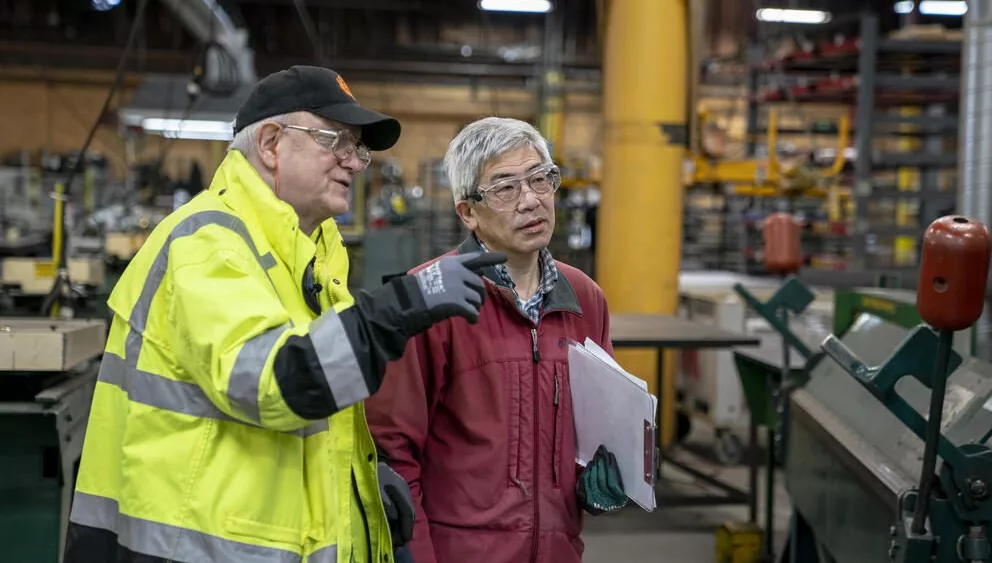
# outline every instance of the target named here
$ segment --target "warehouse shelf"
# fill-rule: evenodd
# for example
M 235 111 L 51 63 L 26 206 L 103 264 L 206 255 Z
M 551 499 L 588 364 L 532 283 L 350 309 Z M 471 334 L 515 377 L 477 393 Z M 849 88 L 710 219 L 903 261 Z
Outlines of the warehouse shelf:
M 901 30 L 889 37 L 881 37 L 877 15 L 866 13 L 842 23 L 848 29 L 857 28 L 845 36 L 829 26 L 821 26 L 822 38 L 805 42 L 803 46 L 783 56 L 768 58 L 768 45 L 755 44 L 750 51 L 749 112 L 748 134 L 752 140 L 766 134 L 759 122 L 760 112 L 767 103 L 790 103 L 798 114 L 809 104 L 833 104 L 847 108 L 852 118 L 851 135 L 853 147 L 836 181 L 850 186 L 853 209 L 850 226 L 850 268 L 885 271 L 915 268 L 918 264 L 915 254 L 923 230 L 935 217 L 952 212 L 956 201 L 951 174 L 958 163 L 956 152 L 962 42 L 959 37 L 914 37 L 912 27 Z M 831 134 L 831 128 L 820 122 L 805 134 Z M 779 130 L 780 137 L 790 133 Z

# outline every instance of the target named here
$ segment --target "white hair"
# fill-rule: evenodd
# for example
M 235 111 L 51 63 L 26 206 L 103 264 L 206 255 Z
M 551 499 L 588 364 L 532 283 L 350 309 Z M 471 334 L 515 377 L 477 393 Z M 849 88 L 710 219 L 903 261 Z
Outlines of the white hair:
M 277 115 L 257 121 L 246 126 L 238 132 L 228 146 L 228 151 L 237 150 L 247 157 L 255 155 L 256 151 L 257 135 L 263 124 L 267 122 L 275 122 L 284 125 L 289 123 L 294 115 L 293 113 Z
M 543 162 L 548 163 L 552 161 L 546 140 L 532 125 L 520 120 L 508 118 L 489 117 L 474 122 L 463 128 L 450 143 L 444 159 L 444 167 L 455 202 L 466 200 L 478 187 L 482 170 L 487 163 L 507 152 L 526 146 L 531 146 L 537 151 Z

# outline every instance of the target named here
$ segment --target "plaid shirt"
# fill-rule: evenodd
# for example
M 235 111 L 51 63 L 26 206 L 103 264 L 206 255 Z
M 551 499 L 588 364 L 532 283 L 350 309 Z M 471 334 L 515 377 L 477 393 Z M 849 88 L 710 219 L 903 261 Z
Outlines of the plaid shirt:
M 501 283 L 513 291 L 518 309 L 536 325 L 538 322 L 543 305 L 544 296 L 551 292 L 558 279 L 558 271 L 550 252 L 547 248 L 542 248 L 539 254 L 539 264 L 541 272 L 541 277 L 538 290 L 529 300 L 523 301 L 517 294 L 514 283 L 505 264 L 499 264 L 494 267 Z M 489 250 L 486 245 L 477 238 L 477 240 L 484 252 Z

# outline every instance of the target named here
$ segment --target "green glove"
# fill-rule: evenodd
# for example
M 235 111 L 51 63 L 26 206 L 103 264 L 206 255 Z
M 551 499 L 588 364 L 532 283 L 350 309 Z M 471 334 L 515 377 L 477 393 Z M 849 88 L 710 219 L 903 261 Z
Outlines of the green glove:
M 583 508 L 592 515 L 596 515 L 621 509 L 627 504 L 628 498 L 624 491 L 622 479 L 615 456 L 600 444 L 593 458 L 587 465 L 580 474 L 577 485 L 577 493 L 578 499 Z

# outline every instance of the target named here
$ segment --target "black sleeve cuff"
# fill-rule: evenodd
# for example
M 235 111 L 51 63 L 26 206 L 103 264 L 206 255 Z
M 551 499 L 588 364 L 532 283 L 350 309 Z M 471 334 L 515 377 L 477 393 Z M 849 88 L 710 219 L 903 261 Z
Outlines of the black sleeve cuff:
M 349 338 L 370 393 L 375 393 L 380 387 L 387 363 L 401 357 L 410 338 L 430 327 L 431 323 L 417 280 L 411 276 L 405 275 L 391 280 L 386 284 L 372 291 L 361 291 L 356 296 L 354 306 L 342 311 L 339 315 Z
M 335 345 L 350 345 L 370 395 L 379 389 L 388 362 L 400 358 L 410 337 L 429 328 L 432 324 L 416 279 L 412 276 L 406 275 L 394 279 L 373 291 L 361 291 L 355 297 L 355 304 L 338 314 L 348 339 Z M 287 404 L 299 417 L 313 420 L 327 417 L 340 410 L 325 378 L 312 338 L 291 335 L 277 353 L 274 362 L 275 378 Z
M 317 420 L 328 417 L 339 410 L 322 370 L 319 359 L 313 346 L 311 338 L 292 335 L 277 353 L 274 362 L 274 375 L 287 406 L 299 417 L 310 420 Z

